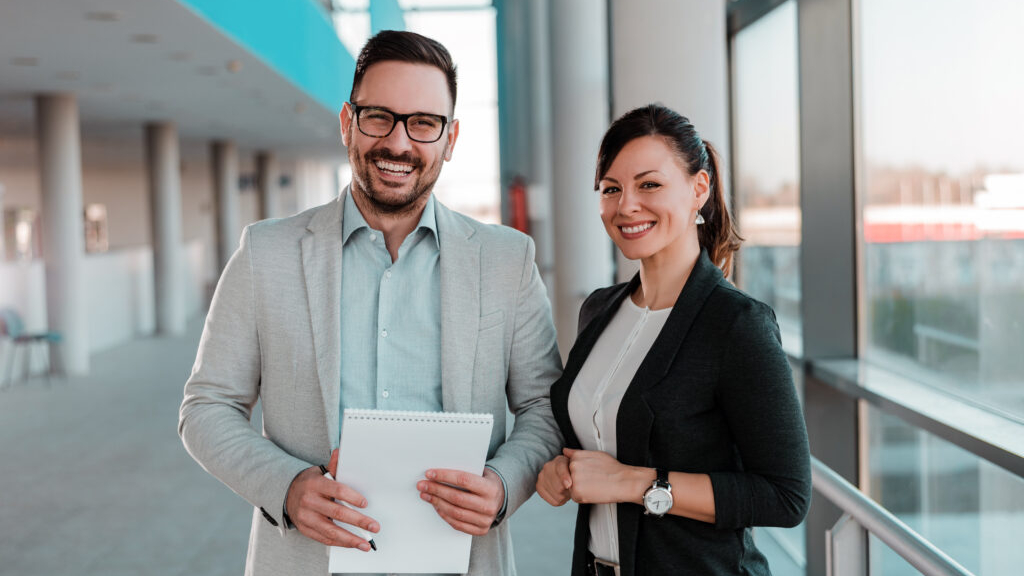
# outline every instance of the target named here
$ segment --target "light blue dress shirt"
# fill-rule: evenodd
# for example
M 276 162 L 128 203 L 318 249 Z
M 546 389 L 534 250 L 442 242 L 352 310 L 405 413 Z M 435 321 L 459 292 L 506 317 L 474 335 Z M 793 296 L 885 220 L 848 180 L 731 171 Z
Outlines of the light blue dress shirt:
M 435 219 L 435 199 L 430 196 L 417 226 L 403 241 L 398 251 L 398 258 L 393 264 L 381 232 L 370 228 L 349 193 L 345 195 L 342 229 L 341 350 L 340 416 L 343 420 L 345 408 L 371 408 L 393 410 L 443 411 L 441 377 L 440 247 Z M 502 481 L 507 502 L 507 488 Z M 504 515 L 506 503 L 499 514 Z
M 381 232 L 370 228 L 349 193 L 346 197 L 342 227 L 341 353 L 340 412 L 343 418 L 344 408 L 435 411 L 442 411 L 440 287 L 439 247 L 433 196 L 428 201 L 417 226 L 403 241 L 393 264 Z

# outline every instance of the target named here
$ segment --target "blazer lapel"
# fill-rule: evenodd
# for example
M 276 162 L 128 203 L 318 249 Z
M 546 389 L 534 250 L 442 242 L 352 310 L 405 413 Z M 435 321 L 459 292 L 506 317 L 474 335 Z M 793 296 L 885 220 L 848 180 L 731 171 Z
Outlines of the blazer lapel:
M 639 466 L 660 466 L 659 462 L 649 460 L 650 435 L 654 420 L 654 412 L 644 398 L 644 393 L 661 382 L 673 364 L 694 321 L 708 297 L 722 278 L 722 273 L 709 259 L 706 252 L 702 250 L 701 254 L 669 315 L 664 326 L 639 367 L 622 399 L 616 419 L 617 459 L 624 464 Z M 636 543 L 641 507 L 621 504 L 617 506 L 618 516 L 618 532 L 620 544 L 620 563 L 624 566 L 635 566 Z
M 339 197 L 315 213 L 307 226 L 307 233 L 301 240 L 302 261 L 306 287 L 316 363 L 316 370 L 324 404 L 327 428 L 332 448 L 339 445 L 340 359 L 340 309 L 342 260 L 342 221 L 343 201 L 347 188 Z
M 435 202 L 435 210 L 440 250 L 441 355 L 442 369 L 442 390 L 443 410 L 450 412 L 466 412 L 472 410 L 472 386 L 480 312 L 480 243 L 474 236 L 475 230 L 460 220 L 439 202 Z
M 653 412 L 643 399 L 644 393 L 662 381 L 677 357 L 688 332 L 704 303 L 723 276 L 721 271 L 709 260 L 706 251 L 702 251 L 665 324 L 639 367 L 622 399 L 617 417 L 617 456 L 622 463 L 633 465 L 646 465 L 650 431 L 653 423 Z
M 594 317 L 577 336 L 576 341 L 570 351 L 563 374 L 552 386 L 550 392 L 554 415 L 569 448 L 580 449 L 581 445 L 573 429 L 568 412 L 568 396 L 578 374 L 601 334 L 614 316 L 621 303 L 639 284 L 639 276 L 635 275 L 631 281 L 615 287 L 600 306 Z

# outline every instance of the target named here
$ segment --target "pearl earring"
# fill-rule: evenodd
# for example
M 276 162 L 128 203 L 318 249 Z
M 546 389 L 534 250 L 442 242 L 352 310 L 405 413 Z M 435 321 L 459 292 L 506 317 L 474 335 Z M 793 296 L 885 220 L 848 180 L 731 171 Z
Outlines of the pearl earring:
M 700 212 L 697 212 L 695 223 L 698 225 L 704 224 L 705 223 L 705 219 L 704 218 Z

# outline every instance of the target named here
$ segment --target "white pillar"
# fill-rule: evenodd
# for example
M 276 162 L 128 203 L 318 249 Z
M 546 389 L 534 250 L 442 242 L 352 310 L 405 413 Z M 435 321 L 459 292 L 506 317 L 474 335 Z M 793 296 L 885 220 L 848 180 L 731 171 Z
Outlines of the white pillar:
M 159 334 L 179 335 L 184 333 L 186 321 L 184 294 L 183 269 L 181 188 L 179 170 L 179 142 L 174 124 L 169 122 L 146 124 L 145 137 L 152 229 L 156 329 Z
M 278 187 L 279 173 L 277 161 L 273 153 L 268 151 L 258 153 L 256 158 L 259 199 L 259 219 L 272 218 L 276 216 L 275 201 L 278 195 Z
M 551 54 L 553 193 L 556 289 L 555 315 L 560 349 L 565 356 L 576 336 L 579 307 L 593 289 L 611 284 L 613 273 L 612 245 L 600 221 L 598 196 L 593 190 L 593 176 L 600 140 L 609 123 L 606 11 L 604 3 L 590 0 L 565 0 L 551 3 Z
M 638 106 L 659 102 L 689 118 L 703 138 L 713 143 L 720 155 L 722 181 L 728 194 L 729 113 L 726 0 L 611 0 L 611 53 L 613 119 Z M 619 280 L 629 279 L 637 269 L 636 263 L 625 260 L 617 250 Z
M 237 149 L 232 141 L 215 141 L 212 145 L 214 184 L 217 213 L 218 259 L 220 271 L 222 270 L 238 246 L 240 231 L 239 219 L 238 160 Z
M 550 26 L 548 0 L 531 0 L 529 6 L 528 43 L 530 50 L 530 90 L 531 153 L 532 178 L 529 184 L 529 214 L 531 235 L 535 240 L 537 248 L 537 263 L 548 292 L 549 298 L 554 302 L 557 298 L 557 282 L 555 276 L 555 252 L 552 187 L 553 176 L 552 153 L 552 116 Z
M 78 112 L 76 98 L 71 94 L 37 95 L 37 131 L 42 202 L 43 251 L 45 257 L 48 328 L 62 333 L 63 341 L 50 347 L 51 369 L 71 375 L 83 375 L 89 372 L 89 350 L 84 269 L 84 241 L 82 171 Z

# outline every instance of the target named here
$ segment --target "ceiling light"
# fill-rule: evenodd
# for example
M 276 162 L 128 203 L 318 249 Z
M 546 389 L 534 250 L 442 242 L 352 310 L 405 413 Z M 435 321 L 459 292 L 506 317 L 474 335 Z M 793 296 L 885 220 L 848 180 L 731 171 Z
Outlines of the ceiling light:
M 235 73 L 239 72 L 242 68 L 242 62 L 236 59 L 232 59 L 234 60 L 229 60 L 226 64 L 226 69 L 230 72 Z
M 306 104 L 302 102 L 298 102 L 294 105 L 294 109 L 295 113 L 299 114 L 303 113 L 306 109 Z
M 37 66 L 39 62 L 38 58 L 34 57 L 15 57 L 10 59 L 11 65 L 20 66 Z
M 136 34 L 132 35 L 131 40 L 133 42 L 143 44 L 156 44 L 158 41 L 158 36 L 154 34 L 147 34 Z
M 115 11 L 89 11 L 91 12 L 86 12 L 85 17 L 86 20 L 106 22 L 113 22 L 120 19 L 120 13 Z

